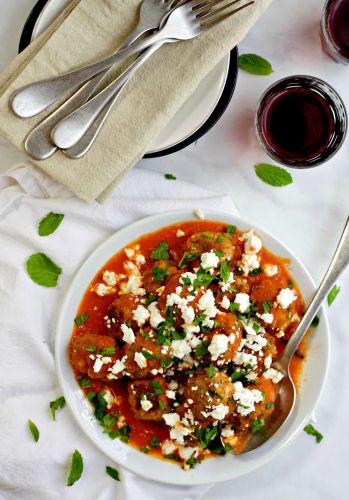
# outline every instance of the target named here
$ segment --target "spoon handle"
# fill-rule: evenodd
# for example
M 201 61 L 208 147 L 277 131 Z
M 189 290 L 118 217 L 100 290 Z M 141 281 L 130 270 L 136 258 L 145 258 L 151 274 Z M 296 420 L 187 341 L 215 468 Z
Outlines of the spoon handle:
M 349 262 L 349 216 L 337 248 L 330 265 L 322 281 L 309 306 L 298 327 L 290 339 L 282 355 L 277 362 L 281 369 L 287 370 L 292 357 L 297 349 L 300 342 L 309 328 L 322 303 L 328 294 L 338 278 Z

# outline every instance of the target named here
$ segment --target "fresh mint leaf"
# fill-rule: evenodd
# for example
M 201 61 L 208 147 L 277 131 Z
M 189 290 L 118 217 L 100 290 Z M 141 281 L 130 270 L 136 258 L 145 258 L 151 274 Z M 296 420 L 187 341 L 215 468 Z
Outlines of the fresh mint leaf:
M 339 293 L 341 288 L 336 285 L 335 284 L 329 293 L 327 299 L 328 305 L 331 306 L 334 301 Z
M 83 459 L 81 453 L 77 450 L 75 450 L 72 456 L 71 467 L 67 483 L 68 486 L 72 486 L 74 483 L 80 479 L 83 471 Z
M 38 233 L 41 237 L 47 236 L 55 232 L 56 230 L 60 225 L 64 218 L 64 214 L 58 214 L 51 212 L 50 212 L 39 222 Z
M 89 317 L 90 316 L 86 313 L 81 313 L 81 314 L 77 316 L 74 320 L 74 322 L 77 326 L 81 326 L 86 322 Z
M 31 433 L 35 442 L 38 442 L 40 435 L 40 433 L 36 425 L 32 420 L 28 420 L 28 426 Z
M 288 185 L 292 183 L 293 181 L 291 174 L 284 169 L 280 167 L 271 164 L 261 163 L 255 165 L 255 171 L 257 176 L 265 183 L 275 187 L 280 187 Z
M 240 68 L 252 74 L 260 76 L 265 76 L 269 75 L 274 72 L 271 63 L 262 57 L 256 54 L 250 53 L 248 54 L 244 54 L 240 55 L 239 60 L 239 64 Z
M 170 257 L 169 250 L 169 246 L 167 242 L 163 241 L 153 250 L 151 254 L 151 258 L 154 260 L 168 260 Z
M 222 261 L 220 268 L 220 272 L 219 270 L 221 280 L 226 283 L 228 280 L 230 276 L 230 269 L 227 263 L 224 261 L 223 263 Z
M 169 275 L 169 270 L 155 266 L 153 269 L 153 276 L 155 283 L 157 283 L 161 284 L 163 281 L 165 277 Z
M 164 175 L 165 179 L 170 180 L 174 180 L 178 179 L 173 175 L 168 173 Z
M 58 278 L 63 270 L 55 264 L 49 257 L 42 253 L 37 253 L 30 256 L 27 262 L 26 266 L 27 272 L 32 281 L 41 286 L 48 287 L 53 287 L 57 286 Z
M 119 472 L 115 469 L 109 466 L 107 466 L 106 469 L 106 473 L 112 478 L 117 481 L 120 481 Z
M 320 443 L 322 441 L 323 437 L 323 436 L 320 432 L 316 430 L 312 424 L 309 424 L 304 427 L 304 431 L 308 434 L 314 436 L 316 439 L 316 443 Z
M 54 401 L 50 402 L 50 407 L 53 420 L 55 420 L 56 412 L 58 409 L 62 409 L 65 405 L 65 398 L 62 396 L 60 397 Z

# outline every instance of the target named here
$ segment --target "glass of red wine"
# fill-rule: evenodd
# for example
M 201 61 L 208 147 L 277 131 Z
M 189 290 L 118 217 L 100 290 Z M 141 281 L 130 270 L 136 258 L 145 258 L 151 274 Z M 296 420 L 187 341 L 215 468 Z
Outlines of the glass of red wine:
M 321 25 L 321 32 L 323 45 L 326 52 L 336 61 L 345 64 L 349 64 L 349 0 L 327 0 L 323 11 L 323 15 Z
M 277 82 L 267 89 L 259 102 L 255 118 L 255 127 L 257 137 L 269 156 L 280 163 L 294 168 L 307 168 L 316 166 L 330 159 L 339 149 L 343 143 L 347 132 L 347 114 L 343 101 L 334 89 L 325 82 L 315 77 L 302 75 L 288 77 Z

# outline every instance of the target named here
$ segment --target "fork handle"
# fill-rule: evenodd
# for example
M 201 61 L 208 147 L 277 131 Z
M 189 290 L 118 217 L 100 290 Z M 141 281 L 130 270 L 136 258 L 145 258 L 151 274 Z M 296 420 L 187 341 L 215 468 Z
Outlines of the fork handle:
M 166 37 L 161 30 L 151 35 L 144 40 L 138 42 L 126 49 L 121 50 L 115 54 L 99 61 L 83 67 L 58 76 L 32 83 L 25 86 L 14 93 L 11 98 L 11 108 L 16 115 L 23 118 L 28 118 L 36 115 L 45 110 L 68 92 L 76 89 L 81 85 L 118 62 L 135 54 L 142 51 Z
M 128 82 L 139 68 L 164 44 L 166 40 L 162 40 L 152 46 L 145 52 L 126 70 L 113 82 L 100 93 L 77 110 L 61 121 L 53 130 L 51 136 L 54 143 L 60 148 L 65 150 L 77 144 L 91 126 L 95 120 L 102 111 L 106 118 L 121 92 Z
M 347 221 L 337 248 L 330 265 L 323 279 L 308 308 L 296 330 L 289 340 L 285 349 L 282 355 L 277 362 L 272 364 L 277 368 L 279 364 L 281 371 L 287 372 L 288 367 L 293 355 L 296 351 L 300 342 L 309 328 L 322 303 L 335 283 L 337 279 L 349 263 L 349 216 Z
M 80 107 L 87 101 L 107 76 L 112 69 L 109 68 L 92 78 L 93 79 L 86 83 L 71 97 L 66 101 L 56 110 L 34 128 L 27 137 L 24 145 L 27 152 L 33 159 L 39 160 L 43 160 L 48 158 L 54 154 L 57 148 L 51 139 L 51 131 L 61 120 Z M 132 32 L 119 50 L 121 50 L 131 45 L 143 35 L 148 30 L 143 28 L 142 24 L 138 24 L 134 31 Z

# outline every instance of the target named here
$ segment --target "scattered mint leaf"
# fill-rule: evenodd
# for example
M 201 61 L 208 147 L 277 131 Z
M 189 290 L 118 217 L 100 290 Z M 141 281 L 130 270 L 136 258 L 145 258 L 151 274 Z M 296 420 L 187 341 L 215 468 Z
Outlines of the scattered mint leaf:
M 213 377 L 215 372 L 215 368 L 213 364 L 211 364 L 208 369 L 208 374 L 211 379 Z
M 174 180 L 178 179 L 173 175 L 168 173 L 164 175 L 165 179 L 170 180 Z
M 60 225 L 64 218 L 64 214 L 58 214 L 51 212 L 50 212 L 39 222 L 38 233 L 41 237 L 47 236 L 55 232 Z
M 109 466 L 107 466 L 106 469 L 106 473 L 112 478 L 117 481 L 120 481 L 119 472 L 115 469 Z
M 77 326 L 81 326 L 86 322 L 89 317 L 90 316 L 86 313 L 81 313 L 81 314 L 77 316 L 74 320 L 74 322 Z
M 163 241 L 153 250 L 151 254 L 151 258 L 155 260 L 168 260 L 170 257 L 168 250 L 169 250 L 169 246 L 167 242 Z
M 155 266 L 153 269 L 153 276 L 155 283 L 157 283 L 161 284 L 163 281 L 165 277 L 169 275 L 169 270 Z
M 313 436 L 316 438 L 316 442 L 319 443 L 322 441 L 323 437 L 323 436 L 320 432 L 316 430 L 312 424 L 309 424 L 304 427 L 304 431 L 308 434 Z
M 27 272 L 32 281 L 41 286 L 48 287 L 53 287 L 57 286 L 58 278 L 63 270 L 55 264 L 49 257 L 42 253 L 37 253 L 30 256 L 27 262 L 26 266 Z
M 222 261 L 220 268 L 220 272 L 219 270 L 221 280 L 226 283 L 228 280 L 230 276 L 230 269 L 227 263 L 224 261 L 223 263 Z
M 331 306 L 334 301 L 339 293 L 341 288 L 336 285 L 335 284 L 329 293 L 327 299 L 328 305 Z
M 65 398 L 62 396 L 60 397 L 54 401 L 50 402 L 50 407 L 53 420 L 55 420 L 56 411 L 59 409 L 62 409 L 65 405 Z
M 83 459 L 81 453 L 77 450 L 75 450 L 72 456 L 71 468 L 70 471 L 67 483 L 68 486 L 72 486 L 74 483 L 80 479 L 83 471 Z
M 320 323 L 320 319 L 319 316 L 315 316 L 311 324 L 312 329 L 313 328 L 316 328 L 319 324 Z
M 142 349 L 141 352 L 146 359 L 149 360 L 154 360 L 158 359 L 157 356 L 154 355 L 147 351 L 148 350 Z
M 155 393 L 159 395 L 163 394 L 164 391 L 161 385 L 156 381 L 152 381 L 150 384 L 155 391 Z
M 33 421 L 29 420 L 28 421 L 28 426 L 31 433 L 35 442 L 38 442 L 40 435 L 40 433 L 37 427 Z
M 274 165 L 264 163 L 260 163 L 255 165 L 255 171 L 257 176 L 265 183 L 275 187 L 280 187 L 288 185 L 292 183 L 293 181 L 291 174 L 282 168 Z
M 242 54 L 239 58 L 239 64 L 240 68 L 252 74 L 261 76 L 265 76 L 269 75 L 274 72 L 271 63 L 262 57 L 256 54 Z

